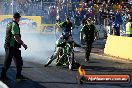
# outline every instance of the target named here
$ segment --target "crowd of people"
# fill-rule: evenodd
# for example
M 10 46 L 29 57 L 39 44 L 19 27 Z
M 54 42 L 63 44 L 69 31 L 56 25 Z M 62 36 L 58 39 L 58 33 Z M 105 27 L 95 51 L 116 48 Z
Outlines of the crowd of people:
M 49 23 L 53 24 L 56 23 L 56 18 L 54 18 L 60 16 L 61 21 L 64 21 L 66 16 L 64 15 L 68 15 L 73 23 L 78 26 L 80 26 L 82 20 L 90 17 L 96 25 L 112 26 L 110 27 L 112 28 L 114 24 L 119 25 L 122 33 L 123 32 L 124 34 L 125 30 L 126 22 L 128 21 L 128 17 L 132 14 L 132 11 L 131 0 L 110 0 L 106 1 L 102 0 L 71 0 L 71 2 L 68 1 L 70 0 L 55 0 L 56 2 L 55 4 L 51 6 L 52 5 L 47 6 L 47 7 L 43 5 L 44 9 L 43 7 L 42 9 L 41 2 L 32 2 L 29 0 L 28 0 L 23 3 L 24 2 L 19 2 L 19 0 L 16 1 L 18 2 L 14 2 L 14 12 L 20 12 L 22 15 L 37 16 L 37 15 L 42 17 L 42 23 Z M 1 6 L 0 14 L 3 15 L 7 15 L 12 14 L 11 1 L 2 1 L 1 3 L 0 1 Z M 111 29 L 110 34 L 114 33 L 113 32 Z M 119 34 L 120 33 L 116 34 L 119 35 Z M 2 8 L 3 7 L 5 8 Z
M 10 15 L 14 13 L 13 12 L 18 12 L 19 12 L 23 15 L 31 16 L 34 15 L 41 15 L 41 11 L 40 13 L 41 7 L 41 2 L 37 2 L 35 3 L 30 1 L 32 0 L 3 0 L 1 1 L 0 2 L 0 15 Z M 12 13 L 12 8 L 13 10 L 13 11 Z
M 58 4 L 58 6 L 60 13 L 58 13 L 58 14 L 63 22 L 64 18 L 65 20 L 64 15 L 66 15 L 70 16 L 71 20 L 75 25 L 80 26 L 83 19 L 86 19 L 90 17 L 95 24 L 98 25 L 102 26 L 102 25 L 106 26 L 110 26 L 111 27 L 110 34 L 119 35 L 121 34 L 119 33 L 121 30 L 122 34 L 120 35 L 123 35 L 126 31 L 125 32 L 126 28 L 126 24 L 130 17 L 132 13 L 132 6 L 129 4 L 131 4 L 131 0 L 126 1 L 118 3 L 120 1 L 118 0 L 113 0 L 115 1 L 109 0 L 107 1 L 109 2 L 102 0 L 104 1 L 98 0 L 80 0 L 78 3 L 78 0 L 72 0 L 72 3 L 70 4 L 72 8 L 73 9 L 67 8 L 67 2 L 68 4 L 67 0 L 58 0 L 60 4 Z M 117 31 L 116 29 L 121 29 Z M 99 2 L 94 2 L 97 1 Z M 118 27 L 115 27 L 116 26 Z

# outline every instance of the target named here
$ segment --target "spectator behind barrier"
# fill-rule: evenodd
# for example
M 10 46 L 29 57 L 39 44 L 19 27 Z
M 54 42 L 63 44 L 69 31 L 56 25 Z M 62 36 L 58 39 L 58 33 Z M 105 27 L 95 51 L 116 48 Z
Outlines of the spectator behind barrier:
M 128 22 L 126 24 L 126 36 L 131 37 L 132 37 L 132 15 L 129 15 L 128 20 Z

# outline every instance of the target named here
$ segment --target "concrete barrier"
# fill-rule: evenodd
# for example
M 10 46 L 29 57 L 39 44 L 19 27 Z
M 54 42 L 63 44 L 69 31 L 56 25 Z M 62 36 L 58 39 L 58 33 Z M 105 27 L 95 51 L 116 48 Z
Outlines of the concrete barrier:
M 104 53 L 108 55 L 122 58 L 132 60 L 132 37 L 117 36 L 109 35 L 106 42 L 105 46 Z

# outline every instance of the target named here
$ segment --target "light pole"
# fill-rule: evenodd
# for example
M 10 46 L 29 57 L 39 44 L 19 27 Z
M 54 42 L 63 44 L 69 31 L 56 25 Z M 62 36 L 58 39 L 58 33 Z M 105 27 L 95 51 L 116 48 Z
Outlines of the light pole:
M 41 15 L 42 17 L 43 7 L 43 0 L 41 0 Z
M 68 16 L 68 0 L 66 2 L 67 12 L 66 12 Z
M 14 0 L 12 0 L 12 4 L 11 2 L 12 8 L 12 16 L 14 12 Z

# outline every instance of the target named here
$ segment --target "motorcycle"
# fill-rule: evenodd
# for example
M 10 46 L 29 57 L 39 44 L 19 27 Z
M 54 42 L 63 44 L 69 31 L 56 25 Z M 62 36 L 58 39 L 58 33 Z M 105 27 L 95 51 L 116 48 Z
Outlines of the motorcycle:
M 69 70 L 72 70 L 78 65 L 80 64 L 76 63 L 74 55 L 74 48 L 77 47 L 81 47 L 81 46 L 77 44 L 73 41 L 69 41 L 68 39 L 64 39 L 64 42 L 58 45 L 57 47 L 61 47 L 60 51 L 59 49 L 59 54 L 58 54 L 56 63 L 58 63 L 56 65 L 58 66 L 63 65 L 68 66 Z

